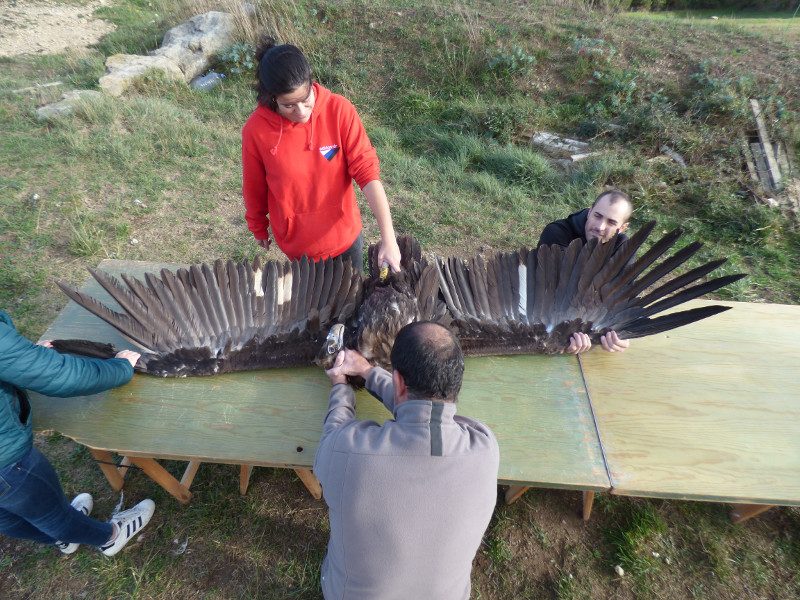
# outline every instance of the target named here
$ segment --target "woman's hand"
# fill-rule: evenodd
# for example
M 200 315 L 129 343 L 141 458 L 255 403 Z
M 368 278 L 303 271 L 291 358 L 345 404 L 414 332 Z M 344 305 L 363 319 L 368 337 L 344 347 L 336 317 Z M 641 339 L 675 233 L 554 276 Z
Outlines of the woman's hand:
M 382 239 L 378 254 L 378 265 L 388 264 L 392 271 L 397 272 L 401 270 L 400 260 L 401 256 L 399 247 L 395 238 L 394 237 L 389 240 Z
M 134 351 L 128 350 L 120 350 L 115 356 L 115 358 L 120 358 L 125 359 L 129 361 L 132 367 L 135 367 L 137 362 L 141 355 L 140 353 Z

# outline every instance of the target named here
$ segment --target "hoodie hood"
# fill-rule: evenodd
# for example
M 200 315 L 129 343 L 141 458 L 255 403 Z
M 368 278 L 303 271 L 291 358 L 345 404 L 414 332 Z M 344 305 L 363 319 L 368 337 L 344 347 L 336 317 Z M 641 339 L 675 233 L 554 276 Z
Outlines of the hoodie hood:
M 307 141 L 307 149 L 311 150 L 315 148 L 313 133 L 314 133 L 314 124 L 318 117 L 325 109 L 325 105 L 331 96 L 331 92 L 314 81 L 312 84 L 315 98 L 315 103 L 309 120 L 305 123 L 294 123 L 266 106 L 259 105 L 253 114 L 264 120 L 271 130 L 275 132 L 269 152 L 274 155 L 278 152 L 284 133 L 293 130 L 306 131 Z
M 572 235 L 576 238 L 582 239 L 585 243 L 587 240 L 585 233 L 585 228 L 588 215 L 590 208 L 585 208 L 569 215 L 566 220 L 571 230 Z

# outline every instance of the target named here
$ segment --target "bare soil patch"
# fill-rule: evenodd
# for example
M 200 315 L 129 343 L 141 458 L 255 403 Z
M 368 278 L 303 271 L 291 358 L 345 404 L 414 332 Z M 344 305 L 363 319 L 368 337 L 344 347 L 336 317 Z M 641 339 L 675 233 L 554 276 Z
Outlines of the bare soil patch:
M 0 0 L 0 57 L 34 54 L 48 55 L 58 53 L 68 49 L 84 49 L 98 42 L 102 37 L 115 29 L 114 24 L 92 17 L 99 7 L 109 4 L 109 0 L 100 0 L 84 5 L 68 5 L 52 2 L 29 2 Z

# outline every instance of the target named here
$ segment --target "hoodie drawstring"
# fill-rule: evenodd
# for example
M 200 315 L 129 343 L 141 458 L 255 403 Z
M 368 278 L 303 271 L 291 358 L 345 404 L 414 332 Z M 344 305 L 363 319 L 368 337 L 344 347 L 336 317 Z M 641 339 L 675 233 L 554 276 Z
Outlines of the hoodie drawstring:
M 270 149 L 270 154 L 274 156 L 276 153 L 282 138 L 283 128 L 283 118 L 280 121 L 280 130 L 278 139 L 274 147 Z M 307 146 L 308 150 L 314 150 L 313 139 L 313 127 L 314 119 L 312 113 L 310 129 L 310 133 Z
M 277 152 L 278 147 L 282 138 L 283 128 L 282 117 L 279 122 L 280 122 L 280 130 L 279 137 L 274 147 L 270 149 L 270 154 L 274 156 Z

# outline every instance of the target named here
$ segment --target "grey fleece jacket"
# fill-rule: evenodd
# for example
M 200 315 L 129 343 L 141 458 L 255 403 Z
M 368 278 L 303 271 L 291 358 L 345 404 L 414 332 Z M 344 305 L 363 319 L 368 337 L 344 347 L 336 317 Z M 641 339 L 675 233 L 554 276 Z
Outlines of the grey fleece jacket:
M 492 430 L 477 420 L 455 415 L 456 404 L 412 399 L 394 407 L 391 375 L 377 366 L 370 371 L 366 383 L 367 390 L 382 401 L 396 418 L 381 424 L 355 419 L 355 397 L 352 389 L 343 383 L 333 386 L 313 469 L 322 486 L 329 509 L 331 536 L 322 569 L 322 589 L 326 599 L 389 599 L 464 600 L 469 598 L 472 562 L 496 504 L 499 448 Z

